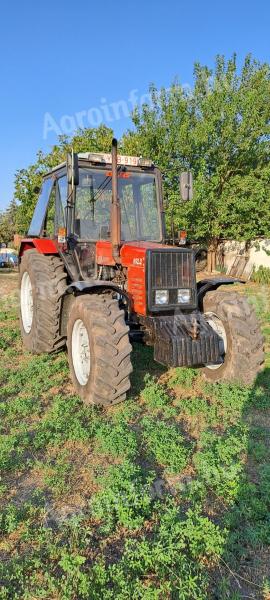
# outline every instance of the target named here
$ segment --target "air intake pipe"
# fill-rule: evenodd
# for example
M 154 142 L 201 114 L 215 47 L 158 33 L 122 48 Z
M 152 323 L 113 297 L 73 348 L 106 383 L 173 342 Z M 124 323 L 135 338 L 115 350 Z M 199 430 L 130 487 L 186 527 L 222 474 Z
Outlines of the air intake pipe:
M 112 251 L 113 257 L 116 263 L 120 264 L 120 255 L 121 233 L 121 212 L 119 199 L 118 194 L 118 176 L 117 153 L 117 140 L 114 138 L 112 141 L 112 193 L 111 216 L 111 235 Z

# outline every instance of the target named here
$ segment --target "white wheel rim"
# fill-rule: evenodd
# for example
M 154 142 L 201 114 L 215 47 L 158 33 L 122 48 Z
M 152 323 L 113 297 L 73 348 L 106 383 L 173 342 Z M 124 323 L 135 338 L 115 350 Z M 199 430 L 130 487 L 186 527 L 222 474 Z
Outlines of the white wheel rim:
M 71 343 L 72 357 L 73 366 L 76 377 L 80 385 L 86 385 L 88 381 L 89 377 L 91 364 L 90 349 L 89 339 L 88 335 L 87 330 L 82 320 L 78 319 L 74 322 L 72 333 Z
M 211 327 L 218 335 L 220 339 L 219 342 L 220 354 L 224 359 L 227 351 L 227 337 L 225 328 L 220 318 L 214 313 L 210 312 L 204 314 L 205 319 Z M 209 369 L 214 370 L 218 369 L 223 366 L 224 362 L 220 363 L 214 364 L 208 364 L 205 366 Z
M 21 314 L 23 327 L 26 333 L 29 334 L 31 330 L 32 326 L 33 318 L 33 294 L 31 281 L 28 272 L 24 272 L 21 282 L 20 303 L 21 301 Z

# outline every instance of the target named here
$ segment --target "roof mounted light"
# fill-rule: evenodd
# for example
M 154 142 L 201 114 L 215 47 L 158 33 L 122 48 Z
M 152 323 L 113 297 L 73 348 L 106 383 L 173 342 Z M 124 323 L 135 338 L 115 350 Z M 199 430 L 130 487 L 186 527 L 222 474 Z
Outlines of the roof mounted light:
M 109 161 L 106 160 L 106 156 L 110 156 L 110 163 L 112 162 L 111 155 L 107 155 L 102 153 L 91 153 L 85 152 L 87 153 L 79 153 L 79 155 L 78 155 L 80 159 L 84 159 L 97 163 L 105 164 Z
M 149 159 L 145 159 L 147 158 L 140 157 L 138 161 L 138 165 L 142 167 L 153 167 L 153 162 Z

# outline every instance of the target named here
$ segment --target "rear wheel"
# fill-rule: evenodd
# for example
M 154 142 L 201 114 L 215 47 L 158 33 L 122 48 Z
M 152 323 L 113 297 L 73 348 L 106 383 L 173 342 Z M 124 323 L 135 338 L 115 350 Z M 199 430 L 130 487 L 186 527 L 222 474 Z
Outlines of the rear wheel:
M 66 274 L 63 267 L 62 261 L 57 256 L 44 256 L 33 249 L 26 251 L 22 258 L 20 266 L 20 323 L 21 333 L 24 345 L 30 352 L 38 354 L 44 352 L 53 352 L 65 345 L 65 337 L 61 335 L 60 326 L 60 322 L 62 298 L 66 288 Z
M 237 381 L 246 384 L 252 384 L 264 361 L 263 338 L 257 318 L 253 309 L 248 302 L 246 298 L 234 292 L 220 292 L 214 291 L 206 294 L 204 301 L 204 317 L 219 336 L 220 340 L 220 351 L 223 363 L 217 364 L 211 364 L 206 366 L 203 371 L 207 380 L 214 382 L 223 380 L 228 381 Z
M 196 272 L 200 272 L 206 270 L 207 266 L 207 249 L 205 248 L 199 248 L 195 253 L 195 266 Z
M 124 312 L 119 307 L 119 302 L 106 295 L 93 295 L 81 295 L 75 299 L 70 311 L 67 329 L 67 337 L 68 355 L 71 374 L 75 389 L 86 404 L 95 404 L 107 406 L 121 402 L 126 399 L 126 394 L 130 387 L 130 375 L 132 368 L 130 356 L 132 347 L 129 342 L 129 329 L 125 323 Z

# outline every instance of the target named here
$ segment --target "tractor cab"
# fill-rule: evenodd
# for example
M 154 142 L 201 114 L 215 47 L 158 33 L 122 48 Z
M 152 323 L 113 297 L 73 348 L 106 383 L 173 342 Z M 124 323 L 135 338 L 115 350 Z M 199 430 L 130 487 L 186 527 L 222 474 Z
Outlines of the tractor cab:
M 96 243 L 101 242 L 110 242 L 112 225 L 112 189 L 113 185 L 112 168 L 112 155 L 103 153 L 82 153 L 77 155 L 76 184 L 72 188 L 72 176 L 70 182 L 68 176 L 68 164 L 62 163 L 44 177 L 43 184 L 28 233 L 29 237 L 53 240 L 59 249 L 67 253 L 76 249 L 76 254 L 80 264 L 81 273 L 76 274 L 85 278 L 94 277 L 96 268 Z M 161 174 L 151 161 L 135 157 L 117 155 L 117 196 L 121 211 L 121 219 L 119 245 L 134 242 L 146 242 L 163 243 L 165 236 L 163 213 Z M 72 261 L 68 261 L 72 270 Z

